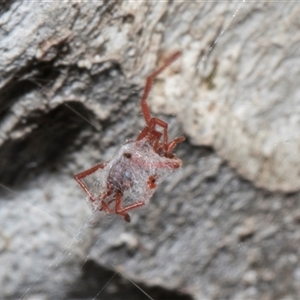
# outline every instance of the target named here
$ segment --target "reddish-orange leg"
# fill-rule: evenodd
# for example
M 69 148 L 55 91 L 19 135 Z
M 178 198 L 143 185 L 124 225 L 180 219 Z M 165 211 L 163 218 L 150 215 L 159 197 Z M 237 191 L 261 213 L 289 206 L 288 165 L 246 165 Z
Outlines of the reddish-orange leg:
M 84 182 L 83 183 L 82 179 L 92 174 L 101 168 L 102 169 L 108 164 L 106 163 L 100 163 L 102 164 L 97 164 L 97 165 L 89 169 L 75 175 L 74 174 L 74 178 L 89 197 L 89 199 L 93 202 L 95 201 L 94 197 L 90 192 L 88 188 Z
M 157 142 L 156 138 L 151 136 L 155 132 L 156 134 L 155 126 L 157 125 L 162 127 L 163 129 L 163 150 L 165 154 L 169 153 L 175 148 L 176 144 L 183 142 L 185 139 L 185 137 L 180 137 L 168 142 L 168 131 L 167 133 L 168 128 L 168 124 L 165 122 L 157 118 L 153 117 L 150 121 L 150 125 L 145 128 L 140 134 L 137 139 L 138 140 L 136 141 L 144 139 L 142 138 L 148 138 L 149 140 L 153 140 Z
M 169 58 L 162 67 L 148 77 L 146 83 L 143 95 L 141 101 L 141 107 L 145 119 L 146 125 L 136 140 L 136 146 L 139 150 L 139 145 L 138 141 L 145 140 L 150 145 L 154 152 L 158 154 L 160 158 L 165 157 L 166 161 L 161 161 L 156 164 L 152 162 L 152 166 L 157 169 L 164 168 L 178 169 L 181 165 L 181 160 L 176 158 L 172 151 L 178 143 L 181 143 L 186 138 L 182 137 L 176 138 L 170 142 L 168 139 L 168 124 L 160 119 L 151 116 L 150 110 L 147 101 L 148 96 L 154 79 L 175 60 L 180 56 L 180 52 L 177 52 Z M 122 207 L 124 192 L 128 189 L 128 185 L 121 186 L 116 184 L 109 173 L 106 179 L 106 192 L 96 196 L 96 199 L 91 193 L 86 185 L 82 180 L 98 170 L 106 167 L 108 163 L 103 163 L 95 166 L 74 176 L 75 179 L 88 196 L 91 202 L 99 201 L 99 205 L 98 210 L 118 214 L 124 217 L 126 222 L 130 222 L 130 217 L 127 212 L 132 209 L 145 205 L 148 191 L 146 190 L 144 195 L 141 200 L 132 204 Z M 141 167 L 150 168 L 147 161 L 143 156 L 141 159 L 135 158 L 134 160 L 129 152 L 130 156 L 126 158 L 133 160 L 131 161 Z M 148 189 L 152 189 L 156 188 L 156 184 L 157 174 L 153 174 L 148 179 L 147 183 Z M 118 175 L 121 179 L 126 177 L 127 166 L 122 169 L 122 165 L 120 165 L 121 168 Z M 114 208 L 111 208 L 113 202 L 115 201 Z M 161 129 L 159 130 L 155 129 L 158 125 Z M 118 160 L 115 164 L 119 164 Z
M 132 209 L 137 208 L 141 206 L 145 205 L 145 201 L 140 201 L 130 205 L 123 207 L 122 206 L 122 199 L 123 193 L 120 191 L 118 191 L 116 197 L 115 213 L 123 216 L 125 221 L 129 223 L 131 220 L 130 215 L 126 212 Z
M 118 192 L 116 196 L 116 201 L 115 212 L 123 216 L 126 222 L 130 222 L 130 215 L 126 212 L 128 211 L 142 206 L 145 205 L 146 200 L 142 200 L 124 207 L 122 207 L 122 198 L 123 194 L 122 192 Z M 150 176 L 148 180 L 148 186 L 150 189 L 154 189 L 156 186 L 155 182 L 156 178 L 156 175 L 152 175 L 154 176 Z
M 146 83 L 143 95 L 141 101 L 141 106 L 144 117 L 147 125 L 149 126 L 150 124 L 151 119 L 152 119 L 149 107 L 147 103 L 147 99 L 153 83 L 153 80 L 163 71 L 173 62 L 182 54 L 179 51 L 175 53 L 165 62 L 165 64 L 156 71 L 149 76 L 148 77 L 146 81 Z
M 154 133 L 159 132 L 155 128 L 156 125 L 163 128 L 163 144 L 162 146 L 165 156 L 171 156 L 171 151 L 175 148 L 176 144 L 180 143 L 186 139 L 184 137 L 180 137 L 175 139 L 170 142 L 168 140 L 168 124 L 165 122 L 155 117 L 151 117 L 150 110 L 147 101 L 148 96 L 150 92 L 153 81 L 159 74 L 163 71 L 175 60 L 180 56 L 181 52 L 176 52 L 167 60 L 163 66 L 153 73 L 147 78 L 145 87 L 141 102 L 141 106 L 145 121 L 147 125 L 137 138 L 137 141 L 146 138 L 151 142 L 152 142 L 153 146 L 156 145 L 156 151 L 159 149 L 158 145 L 160 137 L 155 137 Z
M 122 198 L 123 194 L 121 191 L 117 191 L 113 198 L 113 199 L 110 200 L 108 204 L 104 201 L 106 198 L 110 196 L 113 192 L 112 187 L 108 185 L 108 190 L 105 195 L 102 196 L 100 202 L 101 200 L 101 207 L 99 207 L 100 212 L 102 210 L 108 213 L 115 213 L 123 216 L 126 222 L 130 222 L 130 215 L 126 212 L 129 210 L 145 205 L 145 201 L 140 201 L 136 203 L 129 205 L 125 207 L 122 207 Z M 84 182 L 81 180 L 88 176 L 92 174 L 101 168 L 102 170 L 107 164 L 108 163 L 103 163 L 95 166 L 89 169 L 75 175 L 74 178 L 86 193 L 89 197 L 90 201 L 95 202 L 96 199 L 94 197 L 90 192 L 88 188 Z M 116 202 L 115 206 L 115 210 L 110 209 L 109 204 L 113 202 L 114 201 Z
M 88 188 L 84 182 L 81 180 L 88 176 L 94 173 L 101 168 L 102 169 L 108 164 L 106 163 L 101 163 L 89 169 L 75 175 L 74 178 L 86 193 L 89 197 L 90 201 L 95 202 L 96 199 L 94 197 L 90 192 Z M 101 198 L 103 199 L 100 199 L 101 203 L 101 207 L 99 207 L 99 211 L 103 210 L 108 213 L 114 212 L 109 208 L 109 203 L 107 204 L 104 200 L 108 197 L 114 192 L 109 184 L 107 184 L 107 191 Z M 110 202 L 114 201 L 116 197 L 110 201 Z

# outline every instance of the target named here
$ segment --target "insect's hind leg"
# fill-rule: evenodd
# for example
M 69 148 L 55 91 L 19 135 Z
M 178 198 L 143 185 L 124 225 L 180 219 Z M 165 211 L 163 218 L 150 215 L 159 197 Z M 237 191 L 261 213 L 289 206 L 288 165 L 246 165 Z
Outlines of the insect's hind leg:
M 130 223 L 131 219 L 129 214 L 126 212 L 128 211 L 145 205 L 147 201 L 143 200 L 142 200 L 133 204 L 128 205 L 124 207 L 120 206 L 122 205 L 122 199 L 123 193 L 120 192 L 120 195 L 117 195 L 116 199 L 116 203 L 115 210 L 116 214 L 122 215 L 123 216 L 125 221 L 129 223 Z
M 131 219 L 130 215 L 126 212 L 129 210 L 145 205 L 145 201 L 140 201 L 136 203 L 123 207 L 122 206 L 122 200 L 123 194 L 122 192 L 118 192 L 118 193 L 116 196 L 116 202 L 115 209 L 115 213 L 123 216 L 125 221 L 129 223 L 130 223 Z

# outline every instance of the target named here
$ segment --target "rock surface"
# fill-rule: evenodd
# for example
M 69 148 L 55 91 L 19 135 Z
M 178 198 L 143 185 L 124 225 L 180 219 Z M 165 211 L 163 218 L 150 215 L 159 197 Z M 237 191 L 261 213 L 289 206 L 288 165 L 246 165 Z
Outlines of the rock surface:
M 299 87 L 300 73 L 297 61 L 300 56 L 299 3 L 200 2 L 132 2 L 128 1 L 54 2 L 7 1 L 0 5 L 0 263 L 0 299 L 124 299 L 124 295 L 129 299 L 296 299 L 300 298 L 299 231 L 300 216 L 299 191 L 300 186 L 299 125 Z M 178 50 L 182 50 L 182 57 L 168 68 L 155 82 L 149 101 L 153 114 L 169 123 L 171 136 L 185 135 L 188 139 L 175 150 L 184 161 L 183 168 L 164 182 L 146 207 L 132 212 L 132 222 L 126 225 L 121 217 L 103 216 L 97 222 L 85 200 L 85 196 L 73 179 L 73 174 L 110 159 L 121 144 L 136 137 L 144 125 L 139 100 L 146 77 L 171 54 Z

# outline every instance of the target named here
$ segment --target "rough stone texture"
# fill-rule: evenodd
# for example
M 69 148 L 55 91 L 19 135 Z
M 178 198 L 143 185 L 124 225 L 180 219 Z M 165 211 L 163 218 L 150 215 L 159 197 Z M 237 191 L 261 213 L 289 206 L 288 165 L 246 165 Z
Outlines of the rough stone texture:
M 252 181 L 255 185 L 269 190 L 290 191 L 298 191 L 300 186 L 299 175 L 300 171 L 299 150 L 299 96 L 298 81 L 300 74 L 297 62 L 300 52 L 299 12 L 300 6 L 294 3 L 225 3 L 193 3 L 177 4 L 167 11 L 170 17 L 165 17 L 165 45 L 176 44 L 183 49 L 184 55 L 176 86 L 177 97 L 170 105 L 178 108 L 180 120 L 185 120 L 184 128 L 195 144 L 213 146 L 223 158 L 241 174 Z
M 100 1 L 84 3 L 6 1 L 0 4 L 0 223 L 0 299 L 95 299 L 150 299 L 133 284 L 138 286 L 153 299 L 300 299 L 299 230 L 300 216 L 299 189 L 299 150 L 298 84 L 300 73 L 297 62 L 300 52 L 299 16 L 300 5 L 295 3 L 193 2 L 158 2 Z M 186 135 L 188 140 L 175 151 L 184 160 L 184 168 L 163 183 L 146 208 L 132 212 L 132 222 L 126 225 L 121 217 L 103 216 L 93 229 L 87 225 L 95 219 L 72 175 L 97 163 L 109 160 L 122 143 L 135 137 L 144 124 L 140 111 L 139 97 L 146 76 L 176 50 L 182 50 L 182 57 L 166 70 L 155 83 L 150 101 L 152 112 L 170 123 L 171 136 Z

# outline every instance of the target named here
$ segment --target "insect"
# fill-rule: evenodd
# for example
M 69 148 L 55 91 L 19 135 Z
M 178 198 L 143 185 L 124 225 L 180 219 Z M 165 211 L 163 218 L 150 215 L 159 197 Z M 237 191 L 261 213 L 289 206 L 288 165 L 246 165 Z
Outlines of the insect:
M 180 52 L 176 52 L 157 70 L 148 77 L 141 100 L 141 108 L 146 124 L 145 128 L 141 131 L 136 140 L 126 142 L 109 162 L 100 163 L 89 169 L 75 175 L 75 179 L 88 196 L 88 199 L 95 211 L 101 211 L 122 216 L 126 222 L 130 222 L 131 219 L 128 211 L 142 206 L 146 204 L 153 194 L 157 186 L 170 174 L 176 169 L 181 168 L 182 162 L 173 152 L 176 145 L 184 141 L 185 137 L 179 137 L 169 141 L 168 132 L 168 124 L 162 120 L 151 115 L 147 100 L 154 79 L 175 60 L 180 56 Z M 96 172 L 102 168 L 101 174 L 94 183 L 94 193 L 83 181 L 84 178 Z

